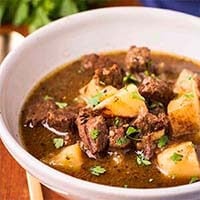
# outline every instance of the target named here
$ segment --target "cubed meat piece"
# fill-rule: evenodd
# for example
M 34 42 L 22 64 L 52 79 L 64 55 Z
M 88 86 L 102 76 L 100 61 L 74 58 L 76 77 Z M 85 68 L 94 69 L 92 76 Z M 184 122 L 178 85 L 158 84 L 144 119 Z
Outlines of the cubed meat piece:
M 109 146 L 112 148 L 125 148 L 129 146 L 130 142 L 131 141 L 127 138 L 126 137 L 126 131 L 129 126 L 129 124 L 131 120 L 130 118 L 120 118 L 122 117 L 109 118 L 107 115 L 106 121 L 109 128 Z
M 94 70 L 99 68 L 110 67 L 114 64 L 115 64 L 114 61 L 113 61 L 109 58 L 107 56 L 94 54 L 87 54 L 89 55 L 85 55 L 82 59 L 82 66 L 86 69 L 92 69 Z
M 37 124 L 42 122 L 46 120 L 48 113 L 48 112 L 56 110 L 56 106 L 57 107 L 53 101 L 51 100 L 43 100 L 43 99 L 35 102 L 31 105 L 29 106 L 27 111 L 24 112 L 27 112 L 25 122 L 25 124 L 31 126 L 29 127 L 33 127 L 37 125 Z
M 79 135 L 83 143 L 85 148 L 89 150 L 93 155 L 98 154 L 104 151 L 106 148 L 108 144 L 108 130 L 104 117 L 101 115 L 97 115 L 92 111 L 88 109 L 82 109 L 79 113 L 77 120 L 77 124 L 79 133 Z
M 112 126 L 111 128 L 110 126 L 109 133 L 109 145 L 110 147 L 119 148 L 125 148 L 130 144 L 130 140 L 126 137 L 126 129 L 123 127 L 118 127 Z
M 140 113 L 136 119 L 132 122 L 132 125 L 137 128 L 140 129 L 141 133 L 144 135 L 148 133 L 158 131 L 164 129 L 168 129 L 169 125 L 169 121 L 167 115 L 164 113 L 159 113 L 157 116 L 147 112 L 140 112 Z
M 123 73 L 121 68 L 116 64 L 114 64 L 110 67 L 97 68 L 95 71 L 94 79 L 96 80 L 96 84 L 99 85 L 111 85 L 119 89 L 122 87 L 123 83 Z
M 138 150 L 142 150 L 144 153 L 145 158 L 149 159 L 148 160 L 152 158 L 154 154 L 155 148 L 156 150 L 156 145 L 155 141 L 160 139 L 165 134 L 165 130 L 163 128 L 162 130 L 149 133 L 148 134 L 143 136 L 140 143 L 139 141 L 136 146 Z
M 132 46 L 128 51 L 125 59 L 126 67 L 127 71 L 129 71 L 133 73 L 136 72 L 144 72 L 146 70 L 153 72 L 151 64 L 151 60 L 150 49 L 149 49 L 145 47 L 141 47 L 139 48 L 135 46 Z
M 173 90 L 170 84 L 169 84 L 165 81 L 155 78 L 148 76 L 142 82 L 139 87 L 139 91 L 141 95 L 145 97 L 145 99 L 147 99 L 151 101 L 155 101 L 163 103 L 165 105 L 167 105 L 169 102 L 174 96 Z
M 66 132 L 74 130 L 75 126 L 75 121 L 78 115 L 77 112 L 77 108 L 75 107 L 66 107 L 68 108 L 60 109 L 50 110 L 48 113 L 46 122 L 48 123 L 49 127 L 51 127 L 57 130 L 57 131 Z

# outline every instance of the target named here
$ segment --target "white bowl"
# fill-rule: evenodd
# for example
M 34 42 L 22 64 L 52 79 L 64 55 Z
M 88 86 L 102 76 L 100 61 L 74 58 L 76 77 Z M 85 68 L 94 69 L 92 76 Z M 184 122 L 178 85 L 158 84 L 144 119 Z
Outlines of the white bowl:
M 87 200 L 114 200 L 118 199 L 129 200 L 139 200 L 143 199 L 156 200 L 160 199 L 171 200 L 179 199 L 182 200 L 195 200 L 200 199 L 200 182 L 189 185 L 159 189 L 129 189 L 100 185 L 78 179 L 62 173 L 49 167 L 33 157 L 24 149 L 20 141 L 18 128 L 19 114 L 21 107 L 31 88 L 46 74 L 62 64 L 77 58 L 84 54 L 94 52 L 102 52 L 111 50 L 115 50 L 127 49 L 130 45 L 147 46 L 152 49 L 170 52 L 190 57 L 196 59 L 200 58 L 200 19 L 184 14 L 172 11 L 149 8 L 144 8 L 125 7 L 121 8 L 112 8 L 95 10 L 74 15 L 57 21 L 37 31 L 25 39 L 23 43 L 6 58 L 2 64 L 0 70 L 0 135 L 3 142 L 9 151 L 20 164 L 24 168 L 48 187 L 64 196 L 72 199 Z

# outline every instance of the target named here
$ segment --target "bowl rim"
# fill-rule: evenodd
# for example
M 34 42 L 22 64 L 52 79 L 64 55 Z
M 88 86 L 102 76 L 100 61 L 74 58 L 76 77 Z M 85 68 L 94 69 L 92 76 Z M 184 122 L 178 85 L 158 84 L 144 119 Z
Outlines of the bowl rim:
M 68 185 L 69 188 L 75 188 L 86 191 L 94 192 L 98 192 L 104 194 L 120 195 L 128 197 L 134 197 L 132 196 L 142 197 L 146 197 L 150 198 L 153 197 L 181 195 L 197 192 L 199 190 L 200 182 L 198 183 L 184 185 L 172 187 L 165 188 L 161 188 L 145 189 L 145 193 L 143 188 L 125 188 L 105 185 L 94 183 L 76 178 L 58 171 L 48 166 L 40 161 L 34 157 L 23 148 L 13 137 L 9 132 L 6 126 L 2 115 L 1 110 L 3 110 L 3 105 L 0 103 L 0 136 L 4 144 L 8 150 L 19 163 L 25 169 L 34 176 L 54 189 L 62 193 L 65 191 L 64 186 Z M 18 48 L 13 51 L 6 57 L 1 65 L 0 70 L 0 95 L 3 90 L 3 80 L 7 77 L 4 77 L 6 70 L 7 66 L 14 58 L 18 56 L 18 52 L 24 49 L 25 45 L 31 45 L 31 41 L 39 36 L 43 36 L 49 33 L 53 29 L 61 25 L 66 22 L 82 19 L 86 16 L 98 17 L 100 15 L 104 14 L 111 15 L 112 13 L 127 12 L 132 12 L 135 10 L 149 14 L 160 15 L 167 15 L 172 17 L 176 17 L 178 16 L 189 20 L 199 26 L 200 26 L 199 18 L 186 14 L 180 12 L 163 9 L 152 8 L 138 7 L 114 7 L 110 8 L 105 8 L 92 10 L 83 12 L 66 17 L 55 21 L 43 27 L 36 31 L 32 34 L 27 37 L 22 44 L 20 44 Z M 52 183 L 58 183 L 55 185 Z M 48 176 L 48 182 L 47 179 Z

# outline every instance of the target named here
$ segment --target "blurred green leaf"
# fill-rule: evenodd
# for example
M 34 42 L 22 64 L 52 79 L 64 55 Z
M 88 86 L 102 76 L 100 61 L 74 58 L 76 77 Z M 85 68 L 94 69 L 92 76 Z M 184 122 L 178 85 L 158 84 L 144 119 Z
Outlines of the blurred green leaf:
M 4 13 L 6 9 L 7 3 L 7 1 L 5 0 L 1 0 L 0 3 L 0 25 L 1 25 Z
M 31 2 L 33 6 L 33 7 L 37 7 L 39 4 L 39 2 L 40 4 L 42 0 L 32 0 L 32 2 Z
M 17 26 L 22 25 L 23 23 L 27 18 L 29 14 L 29 4 L 28 0 L 21 0 L 18 5 L 16 12 L 13 19 L 13 24 Z
M 32 17 L 30 21 L 29 22 L 29 28 L 31 32 L 44 25 L 48 24 L 50 21 L 50 20 L 47 15 L 44 11 L 42 7 L 39 7 L 39 9 L 38 7 L 36 11 L 35 9 L 35 12 Z
M 78 9 L 76 4 L 74 0 L 62 0 L 59 12 L 59 17 L 63 17 L 68 15 L 73 14 L 78 12 Z
M 104 0 L 0 0 L 0 24 L 13 24 L 17 26 L 24 25 L 24 24 L 28 26 L 30 31 L 33 31 L 42 26 L 48 23 L 53 20 L 72 14 L 88 9 L 89 9 L 89 5 L 94 5 L 93 3 L 97 4 L 100 2 L 106 1 Z

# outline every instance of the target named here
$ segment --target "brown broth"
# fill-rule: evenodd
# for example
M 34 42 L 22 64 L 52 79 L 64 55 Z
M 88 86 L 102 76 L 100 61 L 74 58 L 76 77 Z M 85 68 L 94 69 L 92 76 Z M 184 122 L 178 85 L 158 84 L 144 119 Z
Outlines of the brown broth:
M 41 159 L 53 152 L 57 151 L 54 146 L 52 140 L 56 136 L 42 126 L 33 128 L 24 127 L 22 121 L 23 123 L 26 113 L 26 111 L 30 104 L 38 99 L 47 95 L 54 97 L 58 101 L 65 101 L 70 104 L 74 104 L 73 100 L 78 94 L 78 90 L 86 84 L 92 78 L 92 72 L 81 72 L 81 64 L 79 60 L 62 68 L 45 78 L 36 86 L 27 100 L 23 108 L 20 123 L 21 133 L 21 137 L 25 147 L 28 151 L 37 158 Z M 124 153 L 120 151 L 116 152 L 121 155 L 123 159 L 122 164 L 117 164 L 113 161 L 112 156 L 107 155 L 104 159 L 96 160 L 90 159 L 84 155 L 84 163 L 81 170 L 75 172 L 62 168 L 57 169 L 67 174 L 69 174 L 78 178 L 97 183 L 108 185 L 124 187 L 126 185 L 131 188 L 149 188 L 166 187 L 186 184 L 190 181 L 188 179 L 168 178 L 161 174 L 157 168 L 154 160 L 150 166 L 138 166 L 136 162 L 136 157 L 134 153 Z M 186 68 L 200 72 L 200 65 L 181 57 L 160 53 L 153 53 L 152 56 L 154 63 L 167 66 L 168 76 L 172 79 L 176 78 L 181 69 Z M 105 174 L 98 177 L 91 174 L 89 170 L 91 166 L 100 165 L 107 170 Z M 115 53 L 107 54 L 123 66 L 125 53 L 121 52 Z M 186 136 L 180 139 L 183 141 L 189 140 L 199 145 L 200 143 L 196 138 L 190 136 Z M 170 69 L 173 69 L 173 73 L 171 73 Z

